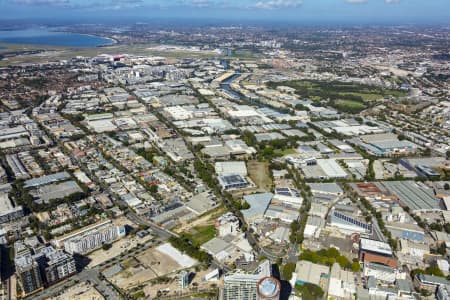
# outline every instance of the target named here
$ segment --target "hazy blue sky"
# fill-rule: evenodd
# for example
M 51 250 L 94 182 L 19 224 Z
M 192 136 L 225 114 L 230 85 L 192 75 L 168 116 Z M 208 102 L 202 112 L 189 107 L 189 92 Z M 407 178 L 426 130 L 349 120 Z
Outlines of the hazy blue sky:
M 135 18 L 140 20 L 160 18 L 215 19 L 238 21 L 252 20 L 279 21 L 306 23 L 322 23 L 331 22 L 354 23 L 431 23 L 450 22 L 450 0 L 258 0 L 254 1 L 248 0 L 89 0 L 0 0 L 0 20 L 15 19 L 54 19 L 83 20 L 108 19 L 127 20 Z

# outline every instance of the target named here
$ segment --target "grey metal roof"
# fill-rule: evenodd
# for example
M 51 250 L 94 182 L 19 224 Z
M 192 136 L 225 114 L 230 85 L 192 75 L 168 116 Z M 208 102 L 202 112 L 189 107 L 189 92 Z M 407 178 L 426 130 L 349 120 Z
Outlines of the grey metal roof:
M 391 193 L 395 195 L 406 205 L 413 210 L 439 210 L 440 208 L 438 199 L 434 196 L 433 190 L 420 185 L 418 183 L 411 181 L 390 181 L 388 182 L 383 182 L 383 184 Z
M 245 219 L 250 218 L 260 215 L 263 215 L 266 210 L 272 199 L 273 195 L 272 193 L 259 193 L 261 194 L 256 194 L 244 196 L 244 200 L 250 205 L 250 208 L 246 210 L 242 210 L 242 213 Z

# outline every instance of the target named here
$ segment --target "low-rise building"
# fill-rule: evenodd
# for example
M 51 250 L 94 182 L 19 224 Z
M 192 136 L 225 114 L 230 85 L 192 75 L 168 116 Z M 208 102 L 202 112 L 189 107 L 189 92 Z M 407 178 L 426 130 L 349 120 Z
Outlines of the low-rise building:
M 340 300 L 355 299 L 356 287 L 356 278 L 355 274 L 349 271 L 342 270 L 339 264 L 335 263 L 331 268 L 329 284 L 328 289 L 328 297 L 333 299 Z
M 414 278 L 414 282 L 413 282 L 415 287 L 420 290 L 423 289 L 427 290 L 434 294 L 437 290 L 439 286 L 446 286 L 450 285 L 450 281 L 442 277 L 435 276 L 431 275 L 421 274 L 417 274 Z
M 327 266 L 317 264 L 307 261 L 302 260 L 297 262 L 295 274 L 295 284 L 302 285 L 306 283 L 309 283 L 317 285 L 321 287 L 325 287 L 328 281 L 329 275 L 329 267 Z
M 402 254 L 411 256 L 419 258 L 423 258 L 425 255 L 430 254 L 430 248 L 427 244 L 410 241 L 404 239 L 400 239 L 399 241 L 400 251 Z
M 3 184 L 5 185 L 0 185 L 0 224 L 1 224 L 17 220 L 23 217 L 24 215 L 23 207 L 21 205 L 15 206 L 13 205 L 12 201 L 9 197 L 9 194 L 8 194 L 11 189 L 11 185 L 7 184 Z

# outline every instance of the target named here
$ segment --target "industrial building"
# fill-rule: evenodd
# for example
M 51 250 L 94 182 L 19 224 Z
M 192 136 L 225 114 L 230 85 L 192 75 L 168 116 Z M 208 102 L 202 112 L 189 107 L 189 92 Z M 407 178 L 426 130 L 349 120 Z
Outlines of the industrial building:
M 335 159 L 316 159 L 316 165 L 309 165 L 301 166 L 301 169 L 305 177 L 309 179 L 345 179 L 349 177 L 349 174 L 339 165 Z
M 13 173 L 14 178 L 19 180 L 22 179 L 27 179 L 31 177 L 25 167 L 19 159 L 17 154 L 9 154 L 11 155 L 6 155 L 6 161 L 8 165 Z
M 421 259 L 426 255 L 430 254 L 430 246 L 427 244 L 410 241 L 409 241 L 405 239 L 400 239 L 399 241 L 400 251 L 402 254 L 407 255 L 414 257 L 420 258 Z
M 330 214 L 329 220 L 330 226 L 336 227 L 345 233 L 351 234 L 352 233 L 370 234 L 372 231 L 372 225 L 358 220 L 351 216 L 342 213 L 335 210 L 333 210 Z
M 302 204 L 303 203 L 303 199 L 298 191 L 298 190 L 292 188 L 286 187 L 279 187 L 275 189 L 275 193 L 273 197 L 274 202 L 275 201 L 280 202 L 286 205 L 299 208 Z
M 366 238 L 361 238 L 359 247 L 360 255 L 364 253 L 371 253 L 379 255 L 388 257 L 392 257 L 393 253 L 392 249 L 388 243 L 380 241 L 368 239 Z
M 75 181 L 71 180 L 72 181 L 65 181 L 65 182 L 49 184 L 30 191 L 30 195 L 34 196 L 34 201 L 37 203 L 47 203 L 53 199 L 61 199 L 75 193 L 82 193 L 83 191 Z
M 414 278 L 413 284 L 418 290 L 424 289 L 429 291 L 433 294 L 437 291 L 439 286 L 448 286 L 450 285 L 450 281 L 445 278 L 432 275 L 421 274 L 417 274 Z
M 397 277 L 398 272 L 397 269 L 395 269 L 385 265 L 376 263 L 364 263 L 363 266 L 363 274 L 366 278 L 369 277 L 373 277 L 378 280 L 387 283 L 394 283 Z
M 425 242 L 425 234 L 424 229 L 419 226 L 415 224 L 410 223 L 392 222 L 386 222 L 385 226 L 388 231 L 391 232 L 392 236 L 395 238 L 403 239 L 412 241 L 421 242 Z
M 227 191 L 231 190 L 242 189 L 250 186 L 250 184 L 245 177 L 235 174 L 234 175 L 230 175 L 220 176 L 218 178 L 219 184 L 221 185 L 222 189 Z
M 28 180 L 24 182 L 24 188 L 32 188 L 41 186 L 60 181 L 66 180 L 71 178 L 71 177 L 67 172 L 63 171 L 64 172 L 61 172 L 41 177 Z
M 384 187 L 388 189 L 390 193 L 398 197 L 398 199 L 401 205 L 409 207 L 413 211 L 440 211 L 440 201 L 434 194 L 433 189 L 429 188 L 422 183 L 418 182 L 410 181 L 387 181 L 382 183 Z
M 304 231 L 304 237 L 307 238 L 311 238 L 313 237 L 318 238 L 320 235 L 321 230 L 325 227 L 325 219 L 317 216 L 310 216 L 312 215 L 308 216 Z
M 16 139 L 22 137 L 29 137 L 30 135 L 28 131 L 26 130 L 24 126 L 20 125 L 19 126 L 7 128 L 2 128 L 0 135 L 0 142 Z
M 353 272 L 347 271 L 342 269 L 338 263 L 334 263 L 331 269 L 330 276 L 328 291 L 328 297 L 339 300 L 353 299 L 356 292 L 356 276 Z
M 343 191 L 341 187 L 336 183 L 307 183 L 307 184 L 310 188 L 312 193 L 317 193 L 333 195 L 339 196 L 343 194 Z
M 3 184 L 5 185 L 0 185 L 0 224 L 1 224 L 13 221 L 22 218 L 24 215 L 23 207 L 21 205 L 17 206 L 14 206 L 11 199 L 9 198 L 9 194 L 8 194 L 11 189 L 11 185 L 9 184 Z
M 244 196 L 244 200 L 250 205 L 250 209 L 243 210 L 241 211 L 244 217 L 247 222 L 251 222 L 252 220 L 259 219 L 263 218 L 266 211 L 273 197 L 273 193 L 262 193 L 249 195 Z
M 227 161 L 225 162 L 216 162 L 215 167 L 215 171 L 218 176 L 239 175 L 243 177 L 247 176 L 247 169 L 246 165 L 244 161 Z
M 365 135 L 359 138 L 354 138 L 348 141 L 358 146 L 370 154 L 375 156 L 386 157 L 410 154 L 416 152 L 418 148 L 416 144 L 406 140 L 399 140 L 395 134 L 386 133 L 384 134 L 379 134 Z
M 299 205 L 292 205 L 288 203 L 280 201 L 274 197 L 271 202 L 264 214 L 264 217 L 269 219 L 278 220 L 289 224 L 298 219 L 299 215 Z

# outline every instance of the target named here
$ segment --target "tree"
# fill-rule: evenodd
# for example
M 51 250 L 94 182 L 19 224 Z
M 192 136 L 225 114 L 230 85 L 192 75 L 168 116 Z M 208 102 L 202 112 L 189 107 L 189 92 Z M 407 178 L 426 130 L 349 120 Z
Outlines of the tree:
M 310 109 L 304 105 L 302 104 L 297 104 L 295 107 L 296 110 L 305 111 L 310 111 Z
M 246 210 L 250 208 L 250 207 L 249 203 L 244 200 L 243 201 L 241 208 L 241 209 Z
M 295 287 L 297 291 L 301 292 L 302 296 L 302 299 L 308 300 L 311 299 L 319 299 L 324 295 L 324 291 L 318 286 L 313 284 L 307 283 L 306 283 L 302 285 L 296 285 Z
M 257 140 L 255 136 L 251 131 L 245 130 L 242 134 L 242 138 L 245 143 L 249 146 L 251 146 L 255 147 L 257 144 Z
M 154 184 L 152 184 L 151 186 L 150 184 L 149 190 L 152 194 L 156 194 L 158 191 L 158 185 Z
M 336 258 L 336 262 L 342 267 L 340 268 L 348 268 L 352 266 L 352 265 L 348 259 L 344 256 L 341 255 Z
M 291 280 L 292 276 L 292 273 L 295 272 L 296 266 L 296 264 L 291 262 L 285 264 L 282 269 L 282 273 L 283 279 L 287 280 Z
M 361 268 L 360 263 L 357 261 L 353 261 L 352 265 L 351 266 L 352 272 L 360 272 Z

